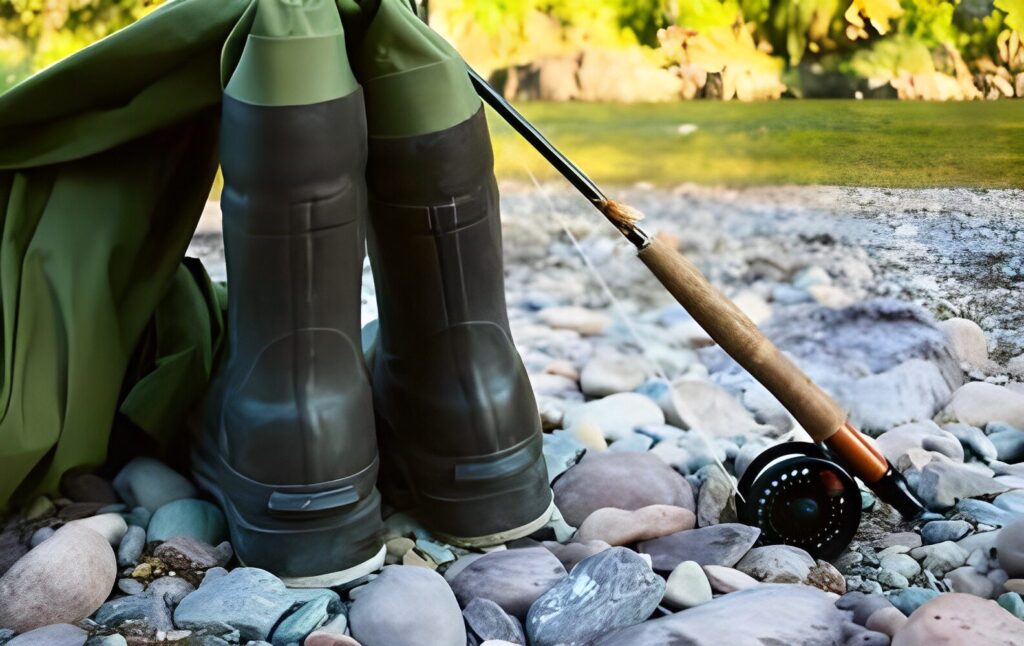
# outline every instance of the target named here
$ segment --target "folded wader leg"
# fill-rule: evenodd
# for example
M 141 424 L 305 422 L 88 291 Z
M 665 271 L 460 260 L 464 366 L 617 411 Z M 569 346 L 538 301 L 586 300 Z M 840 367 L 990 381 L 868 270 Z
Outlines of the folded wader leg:
M 336 586 L 379 569 L 385 553 L 380 540 L 380 497 L 375 488 L 378 466 L 371 392 L 360 341 L 360 286 L 364 248 L 366 128 L 362 93 L 348 66 L 339 15 L 333 3 L 316 0 L 259 0 L 249 39 L 224 94 L 221 145 L 224 185 L 222 203 L 229 292 L 229 347 L 226 364 L 213 394 L 204 441 L 196 452 L 196 470 L 201 483 L 219 499 L 226 512 L 236 553 L 245 564 L 271 570 L 291 586 Z
M 383 460 L 387 468 L 380 484 L 386 493 L 398 489 L 397 476 L 411 490 L 420 520 L 435 533 L 453 543 L 472 546 L 495 544 L 530 534 L 547 522 L 553 508 L 542 451 L 542 434 L 535 400 L 527 375 L 511 339 L 505 303 L 498 196 L 490 141 L 483 109 L 470 84 L 464 62 L 447 43 L 419 21 L 402 0 L 382 0 L 353 58 L 365 91 L 370 132 L 367 177 L 370 199 L 369 246 L 380 314 L 379 333 L 369 359 Z

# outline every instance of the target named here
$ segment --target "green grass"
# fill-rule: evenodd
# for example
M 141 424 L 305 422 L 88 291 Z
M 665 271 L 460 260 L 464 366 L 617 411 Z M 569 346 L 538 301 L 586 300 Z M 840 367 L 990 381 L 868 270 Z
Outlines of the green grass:
M 698 101 L 663 104 L 623 105 L 567 103 L 529 103 L 519 106 L 522 112 L 564 152 L 600 184 L 624 184 L 643 181 L 665 186 L 687 182 L 737 186 L 787 184 L 809 184 L 896 187 L 960 186 L 994 188 L 1024 188 L 1024 101 L 950 103 L 832 100 L 787 100 L 757 103 Z M 491 112 L 489 117 L 495 144 L 498 177 L 525 177 L 524 164 L 540 178 L 554 178 L 554 171 Z M 681 124 L 696 124 L 696 132 L 684 136 L 677 131 Z

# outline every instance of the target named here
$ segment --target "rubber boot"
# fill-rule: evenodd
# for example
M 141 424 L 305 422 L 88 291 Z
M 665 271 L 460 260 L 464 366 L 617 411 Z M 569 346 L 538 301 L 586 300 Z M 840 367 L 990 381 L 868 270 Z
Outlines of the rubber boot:
M 224 506 L 236 554 L 243 563 L 272 571 L 293 587 L 341 586 L 382 566 L 380 496 L 375 487 L 378 465 L 371 390 L 360 343 L 360 287 L 365 244 L 366 190 L 365 185 L 366 131 L 363 95 L 347 63 L 340 19 L 334 3 L 323 0 L 259 0 L 245 49 L 223 95 L 221 149 L 224 187 L 221 199 L 229 290 L 228 327 L 230 340 L 225 367 L 212 393 L 206 432 L 195 456 L 197 478 Z
M 409 490 L 417 517 L 432 533 L 453 544 L 476 546 L 497 544 L 533 533 L 549 520 L 553 507 L 542 451 L 542 432 L 532 388 L 510 335 L 505 302 L 498 197 L 488 130 L 481 102 L 472 90 L 463 60 L 444 41 L 425 26 L 401 0 L 383 0 L 367 29 L 355 67 L 365 88 L 370 131 L 367 181 L 370 194 L 369 249 L 379 308 L 379 332 L 369 357 L 380 442 L 387 470 L 380 484 L 389 500 L 400 501 L 397 491 Z

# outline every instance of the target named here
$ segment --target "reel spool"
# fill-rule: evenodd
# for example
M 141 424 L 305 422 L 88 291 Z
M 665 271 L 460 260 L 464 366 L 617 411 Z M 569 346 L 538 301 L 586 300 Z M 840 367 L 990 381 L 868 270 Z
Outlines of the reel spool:
M 759 544 L 784 544 L 802 548 L 816 558 L 831 559 L 839 555 L 852 539 L 858 527 L 861 515 L 861 497 L 859 488 L 853 478 L 842 466 L 831 460 L 819 445 L 806 442 L 787 442 L 766 449 L 753 460 L 738 483 L 738 489 L 744 499 L 737 510 L 740 522 L 760 528 Z

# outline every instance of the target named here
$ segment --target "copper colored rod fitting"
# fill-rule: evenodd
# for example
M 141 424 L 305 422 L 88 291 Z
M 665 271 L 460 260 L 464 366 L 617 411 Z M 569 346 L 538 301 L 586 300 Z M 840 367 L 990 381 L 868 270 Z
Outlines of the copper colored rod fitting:
M 848 421 L 833 434 L 824 441 L 826 445 L 856 476 L 861 478 L 866 484 L 873 484 L 879 481 L 889 472 L 890 466 L 887 460 L 871 440 L 858 432 Z

